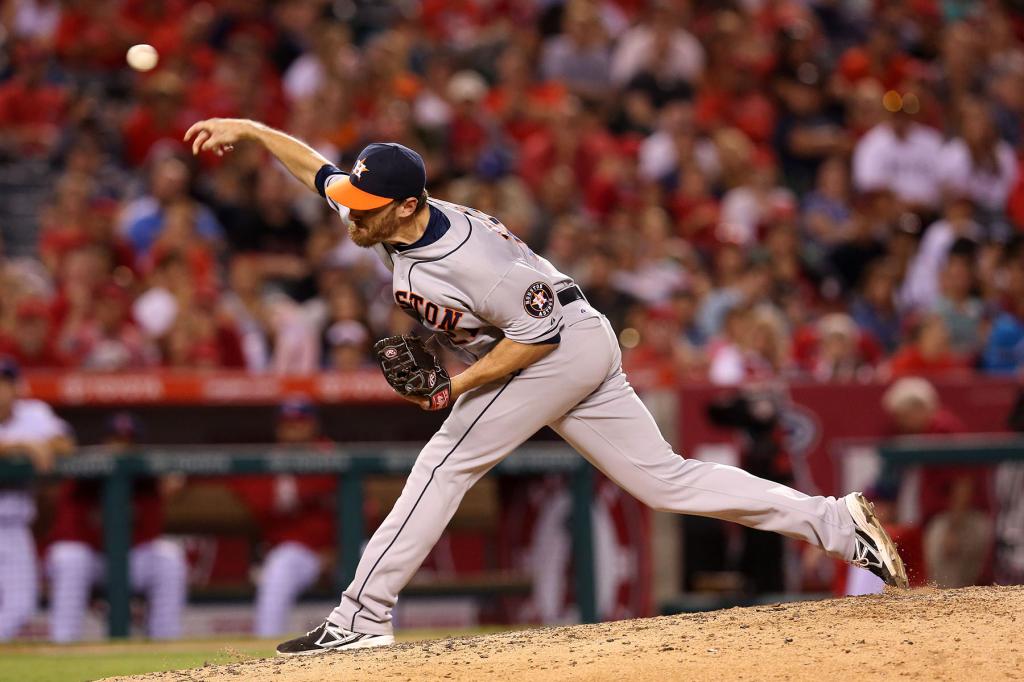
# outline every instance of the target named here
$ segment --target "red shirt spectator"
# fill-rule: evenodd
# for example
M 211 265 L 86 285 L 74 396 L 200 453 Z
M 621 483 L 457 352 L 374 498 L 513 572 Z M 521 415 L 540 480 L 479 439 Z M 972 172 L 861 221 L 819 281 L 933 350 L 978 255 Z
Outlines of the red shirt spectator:
M 285 542 L 296 542 L 314 550 L 325 550 L 335 546 L 336 539 L 333 507 L 338 478 L 333 475 L 307 475 L 299 476 L 282 474 L 275 476 L 248 476 L 232 479 L 230 486 L 241 498 L 260 526 L 263 540 L 271 547 Z
M 333 475 L 279 475 L 275 476 L 250 476 L 231 479 L 230 486 L 242 499 L 262 528 L 264 541 L 271 547 L 285 542 L 296 542 L 314 550 L 323 550 L 334 546 L 336 541 L 333 506 L 336 500 L 337 477 Z M 319 435 L 319 424 L 314 406 L 304 398 L 295 398 L 286 401 L 280 406 L 277 425 L 277 441 L 285 445 L 330 451 L 331 443 Z
M 0 335 L 0 356 L 6 355 L 12 357 L 24 368 L 59 368 L 65 364 L 65 360 L 58 352 L 52 332 L 53 327 L 49 307 L 46 302 L 38 299 L 28 299 L 20 302 L 16 313 L 17 323 L 10 336 Z
M 168 72 L 154 74 L 144 82 L 141 103 L 125 118 L 121 131 L 124 141 L 124 158 L 131 166 L 139 167 L 145 162 L 151 149 L 160 142 L 185 153 L 186 149 L 182 140 L 189 127 L 199 116 L 184 107 L 184 86 L 179 77 Z
M 65 480 L 61 485 L 58 495 L 55 518 L 49 536 L 50 542 L 65 541 L 81 541 L 99 551 L 103 551 L 102 510 L 102 481 L 82 480 Z M 138 545 L 156 538 L 163 533 L 164 523 L 163 503 L 161 487 L 156 479 L 141 478 L 134 481 L 132 503 L 132 544 Z M 106 443 L 114 453 L 123 452 L 138 442 L 142 430 L 138 421 L 131 413 L 121 412 L 111 416 Z
M 983 466 L 959 465 L 948 465 L 936 466 L 930 465 L 922 468 L 920 490 L 921 490 L 920 503 L 921 523 L 925 524 L 935 515 L 949 509 L 954 488 L 962 481 L 966 480 L 970 483 L 972 508 L 987 512 L 991 511 L 991 501 L 989 495 L 991 468 Z M 944 409 L 938 409 L 930 420 L 922 434 L 938 435 L 962 433 L 967 430 L 962 421 L 952 413 Z
M 103 549 L 102 512 L 102 482 L 89 480 L 62 481 L 58 494 L 55 516 L 49 538 L 50 543 L 64 540 L 85 542 L 98 551 Z M 155 479 L 140 479 L 135 482 L 132 503 L 132 545 L 138 545 L 156 538 L 162 534 L 164 523 L 163 505 Z
M 15 75 L 0 87 L 0 139 L 8 137 L 19 154 L 35 155 L 48 152 L 56 141 L 67 114 L 69 96 L 65 87 L 45 81 L 46 58 L 44 52 L 33 46 L 24 44 L 14 48 Z
M 118 2 L 85 2 L 81 3 L 68 3 L 63 9 L 55 40 L 56 51 L 68 68 L 79 70 L 109 70 L 123 66 L 126 49 L 137 39 L 126 22 L 118 14 Z
M 904 347 L 894 355 L 889 365 L 891 373 L 894 378 L 910 376 L 936 377 L 963 374 L 969 370 L 969 364 L 966 358 L 955 354 L 949 349 L 949 333 L 943 318 L 937 315 L 929 315 L 920 322 L 914 333 L 915 337 L 912 343 Z

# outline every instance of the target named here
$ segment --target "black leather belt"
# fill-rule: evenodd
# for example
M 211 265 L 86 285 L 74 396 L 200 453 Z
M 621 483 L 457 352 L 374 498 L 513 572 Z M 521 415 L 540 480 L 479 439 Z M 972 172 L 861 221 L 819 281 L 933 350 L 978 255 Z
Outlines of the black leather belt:
M 563 307 L 577 300 L 586 300 L 578 284 L 572 286 L 557 292 L 557 297 L 559 302 Z

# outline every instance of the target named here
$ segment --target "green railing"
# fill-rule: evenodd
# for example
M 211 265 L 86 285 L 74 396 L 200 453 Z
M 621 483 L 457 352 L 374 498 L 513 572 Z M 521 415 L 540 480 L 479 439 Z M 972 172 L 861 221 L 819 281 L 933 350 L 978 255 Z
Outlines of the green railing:
M 894 483 L 899 481 L 902 469 L 907 466 L 920 465 L 971 464 L 995 464 L 1007 461 L 1024 461 L 1024 437 L 1014 434 L 965 434 L 961 435 L 929 435 L 892 438 L 882 442 L 877 448 L 883 463 L 880 479 Z
M 132 534 L 132 482 L 136 477 L 175 474 L 208 476 L 250 474 L 334 474 L 338 475 L 337 526 L 340 559 L 334 581 L 339 595 L 355 574 L 364 537 L 363 481 L 370 474 L 407 474 L 411 469 L 419 449 L 398 444 L 352 444 L 325 452 L 268 447 L 258 448 L 149 448 L 128 454 L 113 455 L 102 451 L 86 449 L 83 453 L 60 460 L 51 476 L 67 478 L 103 478 L 103 528 L 109 610 L 109 636 L 127 637 L 130 625 L 128 559 Z M 594 471 L 585 460 L 565 445 L 521 447 L 491 470 L 496 475 L 563 473 L 570 475 L 573 500 L 572 530 L 576 591 L 582 621 L 597 621 L 593 558 L 593 535 L 590 510 Z M 0 482 L 27 480 L 36 475 L 26 459 L 0 459 Z
M 887 467 L 897 467 L 924 464 L 987 464 L 1024 459 L 1024 437 L 1013 434 L 964 434 L 962 435 L 940 435 L 910 436 L 888 439 L 879 445 L 879 453 Z

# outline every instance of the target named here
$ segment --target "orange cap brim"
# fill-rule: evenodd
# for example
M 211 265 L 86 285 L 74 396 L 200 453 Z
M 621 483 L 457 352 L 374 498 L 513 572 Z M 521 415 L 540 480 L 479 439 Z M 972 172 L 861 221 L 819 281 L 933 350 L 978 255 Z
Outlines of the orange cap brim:
M 340 205 L 357 210 L 368 210 L 378 208 L 390 203 L 392 199 L 371 194 L 356 187 L 352 184 L 349 176 L 345 176 L 330 185 L 326 190 L 327 196 Z

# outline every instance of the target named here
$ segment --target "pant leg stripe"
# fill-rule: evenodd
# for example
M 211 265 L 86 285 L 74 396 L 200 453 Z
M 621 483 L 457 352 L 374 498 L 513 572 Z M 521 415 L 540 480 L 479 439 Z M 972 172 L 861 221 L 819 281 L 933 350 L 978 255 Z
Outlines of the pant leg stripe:
M 463 435 L 441 461 L 432 470 L 429 478 L 407 516 L 391 541 L 373 565 L 367 575 L 356 596 L 355 600 L 359 602 L 363 591 L 373 572 L 401 534 L 428 488 L 436 472 L 454 452 L 490 407 L 520 372 L 516 372 L 506 382 L 469 426 Z M 365 607 L 360 603 L 359 609 L 354 613 L 350 623 L 350 630 L 354 631 L 356 617 Z

